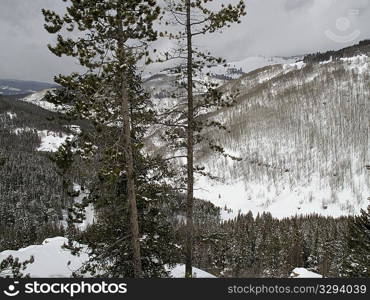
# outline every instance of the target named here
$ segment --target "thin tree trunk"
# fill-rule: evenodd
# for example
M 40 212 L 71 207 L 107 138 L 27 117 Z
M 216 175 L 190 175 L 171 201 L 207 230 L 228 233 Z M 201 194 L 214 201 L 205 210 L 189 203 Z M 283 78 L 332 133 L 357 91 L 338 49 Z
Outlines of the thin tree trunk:
M 121 110 L 123 125 L 123 133 L 122 131 L 125 152 L 127 180 L 127 199 L 129 203 L 130 213 L 130 228 L 132 236 L 133 263 L 134 271 L 134 277 L 139 279 L 142 275 L 142 269 L 140 247 L 138 218 L 134 172 L 134 162 L 131 138 L 131 122 L 129 106 L 128 86 L 126 69 L 124 67 L 122 72 L 121 105 Z M 119 30 L 118 44 L 120 61 L 120 65 L 126 65 L 126 54 L 124 42 L 122 35 L 123 29 L 122 24 L 120 21 Z
M 188 112 L 187 143 L 187 193 L 186 216 L 186 263 L 185 274 L 186 278 L 192 278 L 193 234 L 193 203 L 194 199 L 193 195 L 194 181 L 194 175 L 193 166 L 194 162 L 193 153 L 194 147 L 193 143 L 194 139 L 194 123 L 193 92 L 193 66 L 192 43 L 191 18 L 191 0 L 187 0 L 186 5 L 186 9 L 187 23 L 186 27 L 187 37 L 187 50 L 188 54 L 187 61 L 187 92 Z

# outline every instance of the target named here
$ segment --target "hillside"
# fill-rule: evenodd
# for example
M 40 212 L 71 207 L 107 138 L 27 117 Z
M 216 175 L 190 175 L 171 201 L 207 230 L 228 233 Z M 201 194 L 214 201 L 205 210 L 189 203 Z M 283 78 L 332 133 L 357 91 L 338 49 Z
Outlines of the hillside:
M 221 159 L 204 152 L 199 154 L 199 160 L 207 166 L 221 178 L 222 183 L 198 182 L 199 187 L 207 187 L 208 191 L 200 190 L 196 196 L 208 199 L 220 206 L 226 205 L 234 210 L 234 215 L 240 209 L 244 212 L 251 210 L 255 212 L 269 211 L 276 217 L 284 217 L 297 214 L 316 213 L 335 216 L 358 213 L 360 209 L 366 207 L 366 200 L 369 194 L 369 182 L 365 166 L 369 160 L 369 138 L 368 123 L 370 87 L 370 58 L 363 54 L 353 57 L 308 64 L 302 62 L 294 64 L 269 66 L 250 73 L 222 87 L 224 91 L 240 89 L 241 93 L 235 106 L 218 112 L 210 116 L 214 120 L 225 122 L 230 130 L 230 134 L 221 134 L 215 131 L 209 133 L 219 141 L 230 152 L 241 157 L 244 161 L 235 163 Z
M 75 132 L 64 119 L 62 115 L 48 111 L 37 106 L 17 100 L 16 96 L 0 96 L 0 226 L 0 251 L 6 249 L 14 249 L 29 245 L 31 243 L 40 242 L 46 237 L 60 234 L 59 225 L 63 218 L 63 211 L 71 205 L 71 199 L 66 193 L 63 184 L 63 179 L 57 172 L 56 166 L 50 159 L 50 152 L 56 151 L 66 138 L 71 137 Z
M 66 186 L 65 178 L 61 176 L 60 171 L 52 160 L 53 154 L 67 139 L 71 139 L 83 129 L 89 133 L 90 127 L 88 122 L 75 120 L 71 123 L 60 113 L 55 112 L 51 103 L 43 103 L 43 92 L 37 92 L 26 97 L 26 99 L 33 99 L 33 101 L 24 101 L 24 95 L 0 96 L 0 179 L 0 232 L 0 251 L 7 249 L 16 249 L 41 242 L 46 238 L 63 234 L 62 226 L 66 227 L 67 210 L 75 202 L 81 203 L 87 191 L 81 193 L 76 197 L 76 193 L 83 179 L 77 174 L 69 174 L 67 179 L 74 184 Z M 179 223 L 184 214 L 185 204 L 183 195 L 177 194 L 164 210 L 174 223 Z M 218 220 L 220 209 L 209 203 L 196 200 L 195 204 L 196 208 L 195 218 L 205 215 L 212 219 Z M 79 225 L 79 229 L 85 229 L 94 219 L 92 206 L 87 206 L 87 219 Z
M 211 154 L 206 146 L 198 148 L 197 162 L 219 177 L 218 181 L 198 177 L 196 196 L 210 201 L 217 206 L 231 208 L 234 212 L 223 211 L 224 218 L 229 218 L 237 215 L 239 210 L 245 214 L 250 210 L 254 213 L 271 212 L 274 217 L 282 218 L 298 214 L 318 213 L 329 216 L 356 214 L 367 205 L 366 200 L 370 193 L 369 178 L 364 166 L 370 161 L 368 152 L 369 142 L 368 122 L 370 87 L 370 51 L 366 42 L 335 52 L 305 56 L 308 62 L 289 60 L 282 64 L 271 64 L 240 76 L 233 80 L 217 81 L 223 85 L 219 88 L 227 93 L 240 90 L 236 105 L 202 116 L 226 124 L 230 134 L 217 130 L 208 131 L 208 135 L 219 142 L 230 154 L 241 157 L 242 162 L 234 162 Z M 176 89 L 176 78 L 167 74 L 160 74 L 145 81 L 146 88 L 152 93 L 157 110 L 162 113 L 176 103 L 185 109 L 181 104 L 182 99 L 171 99 L 171 91 Z M 153 127 L 147 143 L 150 150 L 158 149 L 167 150 L 160 137 L 163 127 Z M 204 76 L 202 80 L 215 81 L 214 77 Z

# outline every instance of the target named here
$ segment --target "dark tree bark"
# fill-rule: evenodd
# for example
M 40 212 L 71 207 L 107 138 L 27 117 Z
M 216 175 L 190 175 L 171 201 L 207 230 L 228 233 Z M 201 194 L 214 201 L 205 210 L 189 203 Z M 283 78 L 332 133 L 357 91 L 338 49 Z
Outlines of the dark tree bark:
M 140 278 L 142 275 L 142 269 L 140 247 L 138 218 L 134 172 L 134 162 L 131 135 L 131 123 L 129 103 L 128 86 L 127 77 L 128 75 L 124 66 L 122 73 L 121 102 L 121 106 L 123 126 L 122 135 L 123 147 L 125 152 L 126 162 L 127 190 L 127 199 L 129 204 L 130 218 L 130 227 L 132 238 L 133 264 L 135 278 Z M 127 59 L 126 60 L 125 42 L 123 39 L 121 34 L 118 35 L 118 49 L 120 58 L 120 62 L 123 66 L 126 65 Z M 119 33 L 123 32 L 122 24 L 120 21 L 119 29 Z
M 193 236 L 193 205 L 194 199 L 193 195 L 194 181 L 194 160 L 193 155 L 194 149 L 194 122 L 193 87 L 193 62 L 191 20 L 191 0 L 187 0 L 186 5 L 186 23 L 187 45 L 187 99 L 188 109 L 187 144 L 187 193 L 186 216 L 186 223 L 187 221 L 186 230 L 186 271 L 185 269 L 186 278 L 192 277 Z

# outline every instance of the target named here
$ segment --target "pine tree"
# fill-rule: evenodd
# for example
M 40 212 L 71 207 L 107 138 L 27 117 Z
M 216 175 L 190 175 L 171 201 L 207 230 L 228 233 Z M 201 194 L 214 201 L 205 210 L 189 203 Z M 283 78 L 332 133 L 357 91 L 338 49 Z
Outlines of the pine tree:
M 5 259 L 1 261 L 0 262 L 0 278 L 28 278 L 30 274 L 23 274 L 22 272 L 26 270 L 28 265 L 33 263 L 34 261 L 34 257 L 32 256 L 27 260 L 20 262 L 18 258 L 13 258 L 13 256 L 10 256 Z
M 196 48 L 194 40 L 199 36 L 213 33 L 231 24 L 240 22 L 240 17 L 246 14 L 244 1 L 239 1 L 235 6 L 231 5 L 226 6 L 222 4 L 217 10 L 210 7 L 213 0 L 168 0 L 166 8 L 172 18 L 167 24 L 180 26 L 179 30 L 174 33 L 165 31 L 162 35 L 178 42 L 179 47 L 163 54 L 162 60 L 180 60 L 179 65 L 174 68 L 174 73 L 179 75 L 180 86 L 171 97 L 179 99 L 186 95 L 185 103 L 179 103 L 178 107 L 169 109 L 176 114 L 165 114 L 166 118 L 171 115 L 164 123 L 172 129 L 168 131 L 167 141 L 175 141 L 174 146 L 176 150 L 183 149 L 184 151 L 174 158 L 186 157 L 186 189 L 187 193 L 186 212 L 186 239 L 185 248 L 186 278 L 192 277 L 193 243 L 194 225 L 193 221 L 194 199 L 194 173 L 212 177 L 203 167 L 195 164 L 194 152 L 196 145 L 202 144 L 214 151 L 219 152 L 225 155 L 223 148 L 213 141 L 211 136 L 206 136 L 203 132 L 211 127 L 226 130 L 225 126 L 218 122 L 202 118 L 201 115 L 212 110 L 230 105 L 235 99 L 237 95 L 223 94 L 217 89 L 218 84 L 211 82 L 196 80 L 197 75 L 202 74 L 208 65 L 225 63 L 222 59 L 213 57 L 208 51 L 204 52 Z M 185 110 L 186 114 L 178 113 Z
M 347 237 L 347 257 L 346 257 L 342 267 L 342 276 L 354 278 L 363 277 L 370 278 L 370 205 L 368 211 L 362 210 L 361 215 L 351 218 L 349 222 L 349 229 Z
M 160 9 L 155 0 L 130 0 L 126 1 L 112 0 L 70 0 L 66 15 L 60 16 L 51 10 L 43 10 L 46 23 L 45 27 L 48 32 L 54 34 L 64 29 L 68 32 L 77 32 L 79 37 L 75 39 L 58 34 L 56 46 L 48 47 L 57 56 L 65 55 L 77 58 L 79 62 L 87 71 L 83 74 L 74 73 L 68 76 L 60 75 L 54 80 L 65 89 L 49 95 L 48 99 L 56 104 L 72 101 L 72 108 L 67 114 L 72 117 L 90 120 L 95 127 L 95 134 L 84 134 L 76 142 L 75 153 L 79 154 L 81 160 L 96 161 L 93 167 L 102 177 L 102 187 L 107 183 L 121 184 L 119 196 L 126 195 L 119 198 L 128 204 L 122 203 L 121 208 L 128 206 L 130 222 L 131 257 L 133 272 L 127 271 L 127 275 L 136 277 L 149 276 L 149 272 L 143 271 L 142 265 L 145 258 L 141 257 L 138 206 L 138 192 L 135 160 L 140 157 L 139 150 L 142 145 L 142 135 L 150 110 L 141 100 L 148 97 L 140 91 L 138 97 L 135 93 L 140 89 L 140 81 L 134 66 L 143 59 L 148 62 L 147 45 L 158 37 L 152 25 L 160 15 Z M 101 169 L 106 166 L 104 162 L 111 161 L 113 156 L 113 164 L 105 171 Z M 97 136 L 103 139 L 99 145 L 101 149 L 93 143 L 99 143 Z M 97 180 L 92 179 L 89 184 L 97 184 Z M 60 158 L 66 153 L 59 153 Z M 110 137 L 116 138 L 113 142 Z M 124 180 L 120 179 L 124 175 Z

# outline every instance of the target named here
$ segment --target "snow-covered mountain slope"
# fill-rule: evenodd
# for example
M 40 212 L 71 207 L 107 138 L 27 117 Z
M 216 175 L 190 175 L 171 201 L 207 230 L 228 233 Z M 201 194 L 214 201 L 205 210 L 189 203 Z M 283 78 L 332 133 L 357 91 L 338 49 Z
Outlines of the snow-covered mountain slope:
M 55 89 L 43 89 L 45 90 L 38 91 L 26 96 L 26 97 L 19 99 L 22 101 L 24 101 L 38 106 L 44 109 L 54 112 L 64 112 L 67 108 L 68 110 L 68 106 L 64 105 L 65 106 L 57 106 L 54 104 L 49 102 L 44 99 L 47 93 L 54 90 Z
M 210 67 L 205 67 L 201 74 L 198 74 L 194 81 L 209 82 L 217 83 L 218 85 L 222 85 L 228 82 L 239 78 L 248 73 L 267 66 L 283 64 L 293 64 L 303 58 L 297 56 L 291 57 L 277 57 L 255 56 L 253 57 L 249 57 L 243 60 L 228 63 L 225 65 L 218 65 Z M 168 99 L 172 93 L 178 90 L 178 79 L 171 69 L 167 69 L 153 75 L 145 75 L 144 86 L 147 91 L 150 92 L 155 99 L 159 99 L 162 101 L 155 101 L 155 104 L 157 104 L 164 108 L 174 104 L 172 103 L 165 103 L 174 99 Z
M 212 181 L 202 177 L 198 178 L 195 194 L 199 198 L 208 200 L 219 206 L 233 209 L 223 211 L 223 218 L 235 217 L 239 211 L 245 213 L 250 210 L 255 214 L 267 211 L 279 218 L 300 214 L 317 213 L 330 216 L 338 216 L 359 213 L 360 209 L 367 206 L 367 198 L 370 194 L 370 179 L 364 165 L 370 163 L 368 150 L 369 144 L 368 122 L 370 86 L 369 57 L 363 53 L 352 57 L 337 58 L 311 63 L 306 63 L 293 59 L 283 64 L 272 64 L 246 74 L 235 80 L 228 81 L 220 88 L 226 93 L 239 90 L 240 94 L 236 105 L 208 115 L 208 117 L 225 124 L 231 130 L 228 134 L 218 129 L 207 133 L 219 142 L 229 153 L 242 158 L 242 162 L 234 162 L 214 155 L 205 147 L 197 153 L 197 163 L 205 165 L 212 173 L 220 177 L 220 181 Z M 176 85 L 174 77 L 168 74 L 159 74 L 147 80 L 145 84 L 148 90 L 152 92 L 156 108 L 160 113 L 181 101 L 168 96 Z M 163 128 L 153 127 L 148 140 L 148 149 L 162 148 L 163 144 L 158 137 Z
M 231 62 L 226 64 L 226 66 L 221 65 L 209 68 L 209 72 L 217 77 L 222 78 L 223 74 L 227 78 L 231 79 L 235 79 L 239 78 L 243 75 L 249 73 L 253 71 L 267 66 L 283 64 L 292 64 L 302 59 L 302 57 L 295 56 L 293 57 L 281 57 L 275 56 L 269 57 L 259 55 L 261 56 L 254 56 L 248 57 L 242 60 L 238 61 Z
M 17 95 L 33 93 L 44 89 L 52 88 L 56 87 L 56 85 L 47 83 L 30 81 L 19 80 L 9 79 L 0 79 L 0 95 Z
M 56 132 L 48 130 L 38 130 L 34 128 L 26 127 L 19 127 L 21 128 L 16 128 L 11 130 L 11 132 L 17 135 L 26 132 L 36 133 L 40 138 L 41 142 L 40 146 L 36 149 L 35 148 L 36 151 L 49 152 L 56 152 L 63 143 L 68 139 L 72 139 L 74 136 L 73 134 L 69 134 L 69 135 L 63 132 Z
M 78 270 L 88 259 L 87 250 L 82 251 L 81 255 L 77 256 L 72 255 L 70 251 L 61 247 L 69 242 L 66 237 L 56 237 L 47 239 L 40 245 L 32 245 L 28 247 L 17 250 L 9 250 L 0 252 L 0 262 L 11 255 L 15 258 L 19 258 L 20 261 L 28 260 L 32 255 L 34 258 L 34 263 L 28 265 L 26 269 L 23 273 L 28 274 L 33 278 L 48 278 L 71 277 L 73 272 Z M 183 264 L 179 264 L 172 268 L 168 268 L 171 277 L 176 278 L 185 278 L 185 267 Z M 194 278 L 215 278 L 215 276 L 197 268 L 193 268 L 193 272 Z M 1 272 L 0 277 L 2 277 Z
M 206 148 L 198 154 L 198 162 L 202 163 L 221 178 L 220 182 L 211 181 L 201 178 L 197 184 L 196 196 L 210 201 L 219 206 L 231 208 L 234 212 L 225 216 L 235 216 L 240 209 L 244 213 L 250 210 L 254 213 L 269 211 L 273 216 L 281 218 L 297 214 L 319 213 L 325 215 L 337 216 L 358 213 L 360 209 L 367 206 L 367 198 L 370 194 L 370 180 L 364 165 L 370 162 L 368 118 L 370 111 L 370 58 L 364 54 L 353 57 L 306 65 L 302 62 L 269 66 L 257 70 L 227 84 L 221 88 L 226 92 L 239 89 L 241 93 L 237 105 L 208 116 L 226 124 L 230 130 L 229 135 L 219 131 L 213 131 L 208 133 L 231 153 L 242 158 L 242 162 L 233 162 L 210 153 Z

